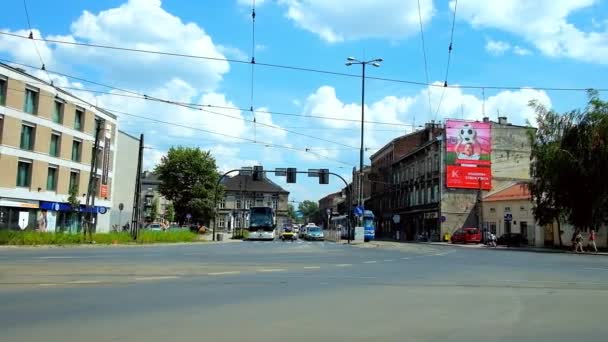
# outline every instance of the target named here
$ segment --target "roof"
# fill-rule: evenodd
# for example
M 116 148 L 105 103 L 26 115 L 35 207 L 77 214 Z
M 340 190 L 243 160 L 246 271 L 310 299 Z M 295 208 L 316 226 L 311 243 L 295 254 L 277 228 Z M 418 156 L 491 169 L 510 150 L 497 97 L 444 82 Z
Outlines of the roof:
M 396 142 L 409 136 L 416 133 L 418 131 L 416 131 L 408 134 L 397 137 L 393 139 L 378 150 L 369 157 L 372 161 L 374 158 Z
M 253 181 L 252 176 L 250 175 L 242 175 L 240 174 L 235 176 L 223 179 L 221 184 L 224 186 L 226 191 L 240 191 L 259 192 L 282 193 L 288 194 L 290 193 L 269 179 L 265 178 L 259 181 Z
M 443 138 L 441 135 L 440 137 L 436 137 L 429 141 L 425 142 L 425 143 L 420 145 L 415 149 L 399 158 L 392 163 L 393 165 L 397 164 L 411 156 L 414 155 L 419 152 L 424 150 L 426 148 L 442 140 Z
M 22 68 L 17 68 L 5 63 L 0 62 L 0 66 L 9 69 L 14 72 L 18 73 L 33 79 L 40 83 L 47 85 L 66 95 L 68 95 L 88 105 L 94 107 L 98 111 L 116 120 L 116 115 L 108 111 L 98 107 L 65 90 L 53 84 L 39 78 L 28 73 Z
M 492 202 L 500 201 L 519 200 L 530 200 L 531 196 L 528 186 L 525 182 L 518 182 L 501 190 L 488 195 L 484 197 L 483 201 Z

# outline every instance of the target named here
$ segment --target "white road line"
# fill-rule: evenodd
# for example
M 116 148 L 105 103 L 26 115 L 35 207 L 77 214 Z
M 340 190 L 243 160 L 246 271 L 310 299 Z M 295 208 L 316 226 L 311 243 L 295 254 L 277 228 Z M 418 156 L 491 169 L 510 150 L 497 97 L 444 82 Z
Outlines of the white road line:
M 37 284 L 38 286 L 45 287 L 56 286 L 59 284 L 51 283 L 42 283 L 41 284 Z
M 369 261 L 365 261 L 364 263 L 366 264 L 370 264 L 377 263 L 377 261 L 373 260 Z
M 303 269 L 320 269 L 320 266 L 304 266 Z
M 608 268 L 597 268 L 587 267 L 583 269 L 588 270 L 595 270 L 608 271 Z
M 68 259 L 81 258 L 83 257 L 71 256 L 44 256 L 42 257 L 38 257 L 38 259 Z
M 403 257 L 400 259 L 404 260 L 408 260 L 411 258 L 407 257 Z
M 261 272 L 281 272 L 286 270 L 284 269 L 259 269 L 256 271 Z
M 384 262 L 392 262 L 395 260 L 393 259 L 385 259 Z
M 337 264 L 334 266 L 339 267 L 348 267 L 353 265 L 351 264 Z
M 230 275 L 239 274 L 242 272 L 238 271 L 226 271 L 222 272 L 211 272 L 206 274 L 212 276 L 221 275 Z
M 150 276 L 146 277 L 136 277 L 135 280 L 138 281 L 146 281 L 161 280 L 172 279 L 176 279 L 181 278 L 178 276 Z
M 96 284 L 101 282 L 102 281 L 94 280 L 77 280 L 75 281 L 71 281 L 65 283 L 67 284 Z

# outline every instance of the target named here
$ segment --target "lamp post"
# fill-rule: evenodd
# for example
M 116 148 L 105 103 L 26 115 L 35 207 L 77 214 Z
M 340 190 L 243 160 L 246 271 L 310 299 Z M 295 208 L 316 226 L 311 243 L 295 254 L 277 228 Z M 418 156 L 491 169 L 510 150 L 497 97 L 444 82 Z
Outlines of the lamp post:
M 346 66 L 357 65 L 362 65 L 362 76 L 361 99 L 361 134 L 359 164 L 359 175 L 357 183 L 358 188 L 358 192 L 357 196 L 358 200 L 358 205 L 361 206 L 363 205 L 362 183 L 363 167 L 364 143 L 364 135 L 365 93 L 365 78 L 366 66 L 369 64 L 375 67 L 379 67 L 383 59 L 381 58 L 377 58 L 370 60 L 366 61 L 362 61 L 358 60 L 353 57 L 348 57 L 347 59 Z

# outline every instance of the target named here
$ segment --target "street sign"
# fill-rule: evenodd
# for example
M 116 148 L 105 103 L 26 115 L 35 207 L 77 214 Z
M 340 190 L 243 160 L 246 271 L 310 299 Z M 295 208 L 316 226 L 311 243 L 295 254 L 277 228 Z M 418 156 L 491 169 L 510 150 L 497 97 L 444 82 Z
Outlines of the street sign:
M 119 203 L 118 207 L 119 211 L 125 210 L 124 209 L 124 205 L 123 203 Z
M 392 219 L 395 224 L 398 224 L 400 221 L 400 215 L 397 215 L 395 214 Z
M 186 216 L 186 217 L 188 220 L 191 219 L 192 215 L 191 217 L 191 214 L 188 213 Z
M 362 206 L 357 206 L 356 208 L 355 206 L 354 213 L 355 215 L 360 217 L 363 216 L 363 212 L 364 210 Z
M 442 221 L 440 222 L 445 222 L 446 220 L 446 216 L 444 216 L 442 215 L 440 219 Z
M 308 169 L 308 177 L 318 177 L 319 171 L 319 169 Z
M 253 167 L 242 167 L 240 172 L 239 173 L 244 176 L 251 176 L 252 174 Z
M 331 216 L 332 212 L 332 209 L 331 208 L 327 208 L 326 211 L 326 213 L 328 217 Z
M 512 221 L 512 214 L 510 213 L 505 213 L 504 218 L 505 221 Z
M 287 169 L 285 168 L 275 168 L 275 176 L 286 176 L 287 174 Z

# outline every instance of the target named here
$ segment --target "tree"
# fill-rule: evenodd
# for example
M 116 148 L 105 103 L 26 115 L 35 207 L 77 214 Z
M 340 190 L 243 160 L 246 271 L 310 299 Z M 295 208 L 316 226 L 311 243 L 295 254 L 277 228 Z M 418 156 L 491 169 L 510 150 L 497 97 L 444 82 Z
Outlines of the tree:
M 177 220 L 181 222 L 186 221 L 186 214 L 192 215 L 191 222 L 199 222 L 208 223 L 213 216 L 215 195 L 220 196 L 221 189 L 217 189 L 216 185 L 219 178 L 215 160 L 209 151 L 204 151 L 198 148 L 182 147 L 170 147 L 166 156 L 162 157 L 161 162 L 156 166 L 155 171 L 160 181 L 159 192 L 173 203 Z
M 72 217 L 79 211 L 80 207 L 80 201 L 78 197 L 78 190 L 76 186 L 74 184 L 69 190 L 69 196 L 67 200 L 70 205 L 71 209 Z M 73 232 L 71 229 L 70 227 L 70 231 Z
M 152 201 L 152 206 L 150 212 L 150 219 L 153 223 L 154 222 L 158 219 L 159 213 L 159 208 L 160 202 L 158 196 L 155 196 Z
M 292 203 L 288 204 L 288 213 L 287 213 L 289 218 L 294 222 L 298 221 L 297 220 L 295 209 Z
M 175 210 L 172 203 L 171 203 L 167 206 L 165 215 L 168 222 L 174 222 L 175 218 Z
M 298 205 L 298 210 L 301 212 L 303 216 L 307 221 L 308 222 L 316 220 L 319 218 L 319 208 L 317 202 L 309 201 L 310 200 L 305 200 Z
M 597 229 L 608 220 L 608 177 L 604 177 L 608 171 L 608 103 L 600 100 L 596 91 L 589 91 L 589 102 L 584 110 L 576 110 L 562 114 L 551 111 L 536 102 L 531 103 L 537 114 L 538 131 L 529 135 L 532 143 L 531 183 L 530 188 L 535 205 L 534 212 L 541 225 L 558 221 L 558 230 L 561 219 L 565 219 L 578 228 L 592 228 Z M 562 244 L 560 231 L 560 246 Z

